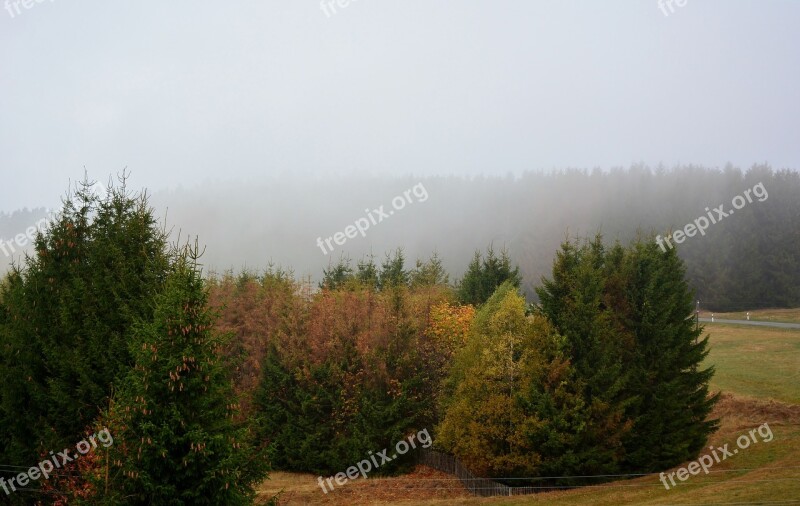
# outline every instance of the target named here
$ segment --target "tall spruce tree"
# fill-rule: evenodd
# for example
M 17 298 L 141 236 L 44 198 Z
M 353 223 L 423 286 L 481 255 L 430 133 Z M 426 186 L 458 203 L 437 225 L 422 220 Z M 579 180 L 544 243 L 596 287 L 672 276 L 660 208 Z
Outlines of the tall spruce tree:
M 153 318 L 139 320 L 135 326 L 130 351 L 135 363 L 106 418 L 106 424 L 121 444 L 111 447 L 113 470 L 109 492 L 100 489 L 92 503 L 115 504 L 233 505 L 253 503 L 255 485 L 266 476 L 268 466 L 265 449 L 255 445 L 249 428 L 235 419 L 238 405 L 226 365 L 222 360 L 223 337 L 213 330 L 214 318 L 207 305 L 207 293 L 197 263 L 197 246 L 180 254 L 171 270 L 163 292 L 155 296 Z
M 709 397 L 708 384 L 714 372 L 713 366 L 704 369 L 699 366 L 708 353 L 708 335 L 701 339 L 702 329 L 697 327 L 694 318 L 694 298 L 685 278 L 685 268 L 675 250 L 661 251 L 651 238 L 638 240 L 624 251 L 619 244 L 612 255 L 618 259 L 618 281 L 609 286 L 608 300 L 618 320 L 634 336 L 636 352 L 626 366 L 631 373 L 628 389 L 634 401 L 628 407 L 627 416 L 634 424 L 625 440 L 626 468 L 638 472 L 650 472 L 668 468 L 696 457 L 717 425 L 717 420 L 709 420 L 708 416 L 719 395 Z
M 0 415 L 4 428 L 0 451 L 3 462 L 24 465 L 37 460 L 40 451 L 72 445 L 107 404 L 109 395 L 132 363 L 127 343 L 134 320 L 151 316 L 150 297 L 161 290 L 169 261 L 164 232 L 158 228 L 145 194 L 133 195 L 127 192 L 124 174 L 118 187 L 111 186 L 105 195 L 96 195 L 91 189 L 92 183 L 85 180 L 65 200 L 61 214 L 35 240 L 35 253 L 12 271 L 1 306 L 0 332 L 4 335 L 0 363 L 3 384 L 11 386 L 0 391 Z
M 585 469 L 592 469 L 600 474 L 617 470 L 623 457 L 622 439 L 630 429 L 630 423 L 625 416 L 625 410 L 631 399 L 626 389 L 629 376 L 625 363 L 632 354 L 630 334 L 617 325 L 612 313 L 604 304 L 606 277 L 605 249 L 600 236 L 580 244 L 565 242 L 554 260 L 553 279 L 545 279 L 537 292 L 540 298 L 542 313 L 553 323 L 565 340 L 564 352 L 575 371 L 575 378 L 583 387 L 582 394 L 584 403 L 589 407 L 588 422 L 575 440 L 587 460 Z
M 555 259 L 552 279 L 546 280 L 538 291 L 542 312 L 550 318 L 567 341 L 566 352 L 576 370 L 576 377 L 584 386 L 585 401 L 596 407 L 596 414 L 620 428 L 615 437 L 615 458 L 621 468 L 638 472 L 648 472 L 666 468 L 695 457 L 716 427 L 716 421 L 706 419 L 717 398 L 708 396 L 708 384 L 714 368 L 700 369 L 700 364 L 707 354 L 707 338 L 699 340 L 701 331 L 695 328 L 692 318 L 693 298 L 686 281 L 683 264 L 674 250 L 662 252 L 652 239 L 639 239 L 626 249 L 618 244 L 607 250 L 598 234 L 593 241 L 576 244 L 567 241 Z

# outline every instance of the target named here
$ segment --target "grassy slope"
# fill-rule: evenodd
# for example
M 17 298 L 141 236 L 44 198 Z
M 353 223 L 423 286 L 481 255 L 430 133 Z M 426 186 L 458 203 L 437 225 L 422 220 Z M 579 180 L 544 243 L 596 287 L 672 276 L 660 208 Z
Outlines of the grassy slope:
M 800 330 L 715 324 L 706 324 L 706 332 L 710 334 L 711 352 L 705 363 L 716 366 L 716 373 L 712 381 L 712 388 L 734 393 L 738 395 L 766 399 L 773 399 L 789 403 L 800 404 Z
M 341 504 L 364 505 L 368 504 L 473 505 L 486 504 L 519 505 L 537 503 L 568 505 L 665 504 L 750 504 L 777 501 L 781 504 L 800 504 L 800 331 L 779 329 L 708 324 L 705 329 L 711 336 L 711 352 L 706 363 L 716 365 L 717 371 L 711 389 L 724 391 L 724 395 L 714 414 L 721 419 L 721 427 L 708 443 L 716 447 L 728 443 L 732 449 L 738 436 L 766 422 L 772 430 L 775 439 L 768 443 L 760 442 L 713 466 L 710 475 L 693 476 L 668 492 L 655 475 L 588 488 L 543 493 L 532 496 L 481 499 L 458 493 L 456 481 L 433 481 L 449 476 L 433 473 L 395 479 L 356 481 L 326 495 L 317 487 L 315 477 L 288 473 L 274 473 L 272 482 L 266 482 L 262 489 L 266 497 L 281 489 L 286 490 L 282 504 Z M 754 469 L 749 471 L 734 471 L 739 469 Z
M 750 319 L 758 321 L 766 321 L 792 323 L 800 323 L 800 307 L 793 309 L 767 309 L 750 311 Z M 733 319 L 746 320 L 746 311 L 741 312 L 719 313 L 714 313 L 714 317 L 725 319 Z M 712 313 L 705 311 L 701 311 L 701 317 L 710 317 Z

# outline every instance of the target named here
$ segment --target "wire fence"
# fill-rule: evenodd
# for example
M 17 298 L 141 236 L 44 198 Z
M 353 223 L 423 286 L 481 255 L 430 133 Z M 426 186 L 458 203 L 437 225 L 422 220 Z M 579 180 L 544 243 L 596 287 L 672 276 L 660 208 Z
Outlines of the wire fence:
M 427 448 L 421 448 L 419 454 L 419 463 L 448 474 L 454 475 L 468 491 L 474 495 L 483 497 L 524 495 L 538 492 L 537 487 L 511 487 L 486 478 L 477 477 L 461 464 L 459 460 L 451 455 Z

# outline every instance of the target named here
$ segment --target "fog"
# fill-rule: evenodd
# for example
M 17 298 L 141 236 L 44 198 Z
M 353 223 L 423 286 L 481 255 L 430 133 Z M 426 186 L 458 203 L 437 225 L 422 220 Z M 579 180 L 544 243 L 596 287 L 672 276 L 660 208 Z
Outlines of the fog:
M 800 36 L 796 29 L 800 8 L 796 1 L 690 0 L 683 6 L 659 7 L 658 0 L 580 1 L 345 1 L 332 12 L 318 1 L 290 0 L 223 4 L 209 1 L 139 2 L 120 5 L 94 0 L 83 2 L 8 2 L 0 13 L 0 129 L 1 211 L 56 205 L 69 182 L 81 178 L 84 170 L 102 180 L 126 167 L 133 172 L 135 184 L 155 191 L 207 185 L 266 183 L 278 177 L 315 182 L 343 176 L 521 175 L 526 170 L 627 167 L 634 163 L 720 167 L 729 162 L 744 168 L 757 163 L 796 168 L 800 159 L 796 118 L 800 115 Z M 345 191 L 342 199 L 372 191 L 366 186 Z M 326 212 L 352 215 L 346 205 Z
M 670 231 L 685 230 L 688 236 L 662 247 L 676 247 L 687 264 L 687 278 L 705 302 L 720 308 L 796 306 L 800 303 L 800 231 L 800 172 L 775 169 L 764 165 L 741 168 L 730 165 L 721 169 L 692 166 L 666 168 L 638 165 L 623 169 L 583 171 L 527 172 L 519 176 L 344 177 L 318 181 L 287 177 L 247 185 L 218 182 L 149 194 L 149 202 L 175 242 L 196 239 L 205 250 L 202 261 L 206 273 L 248 270 L 259 273 L 270 266 L 293 270 L 295 276 L 318 284 L 325 269 L 345 258 L 355 263 L 372 255 L 379 266 L 386 254 L 402 247 L 408 268 L 436 253 L 456 283 L 476 250 L 506 249 L 522 274 L 524 291 L 531 300 L 542 276 L 549 276 L 554 255 L 565 239 L 603 234 L 607 243 L 618 241 L 626 243 L 638 237 L 666 236 Z M 0 238 L 10 238 L 47 214 L 44 209 L 0 216 Z M 142 191 L 131 174 L 126 183 L 129 192 Z M 14 256 L 0 255 L 0 267 L 6 266 Z M 99 184 L 93 189 L 102 196 L 104 191 Z M 0 242 L 2 252 L 11 247 Z M 693 233 L 689 225 L 703 229 Z
M 147 189 L 159 215 L 178 237 L 196 237 L 207 247 L 203 260 L 209 271 L 265 268 L 271 262 L 315 279 L 330 262 L 374 254 L 378 263 L 388 251 L 402 246 L 410 263 L 437 251 L 454 277 L 459 277 L 475 249 L 507 247 L 523 270 L 527 294 L 548 269 L 554 253 L 564 237 L 602 232 L 611 240 L 676 228 L 744 190 L 744 174 L 754 166 L 770 180 L 783 181 L 772 173 L 799 167 L 800 67 L 800 3 L 789 1 L 690 0 L 685 3 L 631 0 L 608 2 L 481 1 L 282 1 L 253 3 L 179 2 L 118 5 L 100 2 L 8 2 L 0 16 L 0 172 L 0 238 L 9 239 L 24 232 L 84 176 L 105 183 L 126 172 L 130 190 Z M 746 235 L 745 218 L 721 226 L 683 249 L 699 284 L 704 259 L 715 253 L 727 227 L 733 239 Z M 781 212 L 791 209 L 791 193 L 776 205 Z M 753 223 L 779 223 L 780 212 Z M 377 221 L 379 206 L 396 212 Z M 424 189 L 425 200 L 403 192 Z M 7 267 L 11 256 L 2 255 L 0 267 Z

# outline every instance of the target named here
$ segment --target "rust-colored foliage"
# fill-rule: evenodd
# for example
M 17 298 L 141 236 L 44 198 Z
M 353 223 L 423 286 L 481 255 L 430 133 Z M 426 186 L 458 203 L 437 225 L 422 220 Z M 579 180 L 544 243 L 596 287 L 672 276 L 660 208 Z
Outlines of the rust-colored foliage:
M 307 416 L 317 416 L 311 424 L 335 439 L 331 451 L 340 453 L 354 425 L 374 424 L 380 413 L 396 417 L 398 426 L 420 427 L 434 423 L 441 382 L 450 366 L 455 351 L 463 345 L 475 309 L 453 305 L 453 292 L 444 285 L 395 285 L 381 289 L 353 280 L 335 289 L 325 288 L 312 294 L 307 286 L 287 277 L 271 274 L 261 277 L 228 275 L 212 281 L 210 301 L 220 314 L 216 329 L 232 333 L 224 353 L 237 364 L 234 374 L 235 386 L 242 399 L 242 416 L 250 416 L 255 408 L 254 401 L 264 387 L 270 389 L 267 399 L 276 404 L 270 413 L 283 413 L 289 418 L 297 416 L 297 423 L 309 422 Z M 287 421 L 279 417 L 268 425 L 263 437 L 269 440 L 279 439 L 285 451 L 303 443 L 281 433 Z M 264 377 L 262 373 L 267 353 L 275 347 L 270 359 L 278 362 L 292 386 L 274 381 L 280 376 Z M 384 427 L 375 427 L 368 437 L 378 439 Z M 301 456 L 292 454 L 285 465 L 296 465 Z
M 261 276 L 242 274 L 236 277 L 229 273 L 210 281 L 209 304 L 219 315 L 215 325 L 216 330 L 232 335 L 223 352 L 224 356 L 236 364 L 234 372 L 234 391 L 241 396 L 241 416 L 247 416 L 252 410 L 252 395 L 258 384 L 261 374 L 261 368 L 270 339 L 282 340 L 285 335 L 296 333 L 296 326 L 302 324 L 306 303 L 302 294 L 302 285 L 290 277 L 290 273 L 270 270 Z
M 47 479 L 40 477 L 42 497 L 37 503 L 41 505 L 64 506 L 76 502 L 89 502 L 97 495 L 98 489 L 103 486 L 109 463 L 107 462 L 108 456 L 106 449 L 99 445 L 87 453 L 63 465 L 59 462 L 60 467 L 54 470 Z M 49 453 L 44 451 L 39 454 L 42 461 L 54 458 Z M 87 441 L 93 431 L 86 431 Z M 70 455 L 76 453 L 71 448 Z

